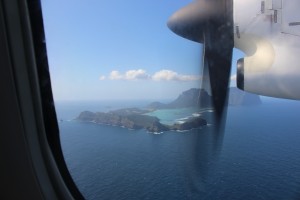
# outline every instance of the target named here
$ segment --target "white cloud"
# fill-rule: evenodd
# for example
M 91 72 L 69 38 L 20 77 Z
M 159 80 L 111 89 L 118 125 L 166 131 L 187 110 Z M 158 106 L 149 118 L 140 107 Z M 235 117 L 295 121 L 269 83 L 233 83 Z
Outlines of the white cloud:
M 152 76 L 148 74 L 145 70 L 141 69 L 136 69 L 138 70 L 129 70 L 124 73 L 120 73 L 119 71 L 115 70 L 111 71 L 110 75 L 107 77 L 111 80 L 145 80 L 164 81 L 193 81 L 200 80 L 200 76 L 178 74 L 177 72 L 170 70 L 162 70 L 155 73 Z M 100 80 L 103 80 L 107 78 L 104 76 L 100 76 Z
M 149 75 L 147 74 L 145 70 L 139 69 L 137 70 L 130 70 L 125 73 L 125 79 L 128 80 L 144 79 L 149 79 Z
M 178 74 L 176 72 L 169 70 L 163 70 L 156 72 L 152 77 L 152 79 L 157 81 L 164 80 L 172 80 L 176 79 L 177 76 L 178 78 Z
M 122 79 L 122 75 L 118 72 L 120 71 L 115 70 L 111 72 L 109 76 L 109 79 L 114 80 L 121 80 Z
M 119 71 L 115 70 L 110 73 L 109 78 L 109 79 L 114 80 L 138 80 L 149 79 L 150 76 L 147 74 L 145 70 L 139 69 L 137 70 L 130 70 L 126 72 L 124 73 L 126 74 L 121 74 Z
M 183 75 L 179 74 L 176 72 L 169 70 L 163 70 L 156 72 L 152 77 L 153 80 L 158 81 L 192 81 L 199 80 L 200 78 L 200 76 L 190 75 Z
M 102 75 L 102 76 L 99 77 L 99 80 L 105 80 L 106 78 L 106 77 Z

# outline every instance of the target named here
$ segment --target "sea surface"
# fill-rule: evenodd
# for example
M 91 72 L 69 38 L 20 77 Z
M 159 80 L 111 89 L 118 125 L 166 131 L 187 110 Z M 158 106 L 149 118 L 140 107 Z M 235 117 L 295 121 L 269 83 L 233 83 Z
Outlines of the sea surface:
M 171 131 L 160 134 L 149 133 L 144 130 L 129 130 L 125 128 L 72 121 L 83 110 L 97 111 L 106 111 L 124 107 L 143 106 L 148 102 L 111 102 L 57 102 L 56 106 L 59 120 L 61 142 L 66 162 L 73 177 L 79 189 L 87 200 L 147 200 L 183 200 L 187 199 L 220 200 L 295 200 L 300 198 L 300 102 L 265 98 L 262 105 L 247 107 L 237 106 L 228 108 L 226 124 L 223 132 L 215 132 L 213 122 L 209 122 L 209 126 L 184 132 L 175 132 Z M 197 110 L 179 109 L 174 111 L 166 110 L 157 111 L 151 114 L 160 117 L 165 123 L 179 122 L 196 113 Z M 208 110 L 201 113 L 204 117 L 212 111 Z

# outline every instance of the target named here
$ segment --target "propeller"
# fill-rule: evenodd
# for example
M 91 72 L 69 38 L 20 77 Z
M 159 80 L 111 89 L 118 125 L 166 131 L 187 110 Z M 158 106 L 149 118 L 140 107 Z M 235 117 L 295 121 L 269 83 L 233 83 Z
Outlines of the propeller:
M 187 39 L 203 44 L 202 63 L 202 77 L 201 88 L 207 91 L 212 96 L 212 105 L 214 109 L 214 115 L 205 116 L 207 121 L 214 124 L 213 128 L 206 129 L 212 134 L 206 134 L 207 138 L 198 138 L 198 134 L 195 135 L 194 142 L 190 147 L 195 151 L 190 152 L 194 158 L 194 164 L 186 173 L 194 172 L 188 175 L 191 195 L 196 192 L 201 194 L 202 191 L 205 190 L 205 176 L 208 169 L 207 163 L 213 162 L 218 155 L 222 148 L 224 132 L 224 127 L 226 122 L 227 104 L 228 99 L 227 95 L 230 76 L 232 53 L 234 45 L 233 28 L 233 0 L 198 0 L 184 7 L 172 15 L 169 20 L 167 25 L 176 34 Z M 207 107 L 206 101 L 201 103 L 202 95 L 207 93 L 200 90 L 199 98 L 200 106 Z
M 233 0 L 198 0 L 182 8 L 171 16 L 168 22 L 168 27 L 175 33 L 180 36 L 193 41 L 198 42 L 203 44 L 203 68 L 201 89 L 210 90 L 212 98 L 212 102 L 214 109 L 216 122 L 220 123 L 226 113 L 227 104 L 228 88 L 230 77 L 231 64 L 233 47 L 234 47 L 233 26 Z

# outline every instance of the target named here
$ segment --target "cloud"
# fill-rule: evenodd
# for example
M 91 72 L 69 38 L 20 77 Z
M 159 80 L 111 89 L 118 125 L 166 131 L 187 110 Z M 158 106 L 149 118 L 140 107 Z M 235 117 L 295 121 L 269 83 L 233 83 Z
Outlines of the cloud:
M 137 70 L 130 70 L 126 72 L 124 73 L 126 74 L 121 74 L 119 71 L 115 70 L 110 73 L 109 78 L 109 79 L 114 80 L 142 80 L 149 79 L 150 77 L 146 72 L 145 70 L 139 69 Z
M 163 81 L 193 81 L 200 80 L 200 76 L 179 74 L 175 71 L 169 70 L 164 69 L 157 72 L 152 75 L 149 75 L 145 70 L 141 69 L 136 69 L 138 70 L 129 70 L 124 73 L 120 73 L 118 70 L 114 70 L 109 74 L 108 79 L 113 80 L 129 80 L 127 81 L 136 80 L 144 80 Z M 104 76 L 100 76 L 99 80 L 104 80 L 107 78 Z
M 125 73 L 125 79 L 128 80 L 144 79 L 149 79 L 150 76 L 147 73 L 146 75 L 146 71 L 141 69 L 137 69 L 139 70 L 130 70 Z
M 152 76 L 152 80 L 159 81 L 192 81 L 199 80 L 200 78 L 200 76 L 190 75 L 183 75 L 179 74 L 176 72 L 169 70 L 162 70 L 157 72 Z
M 111 72 L 109 76 L 109 79 L 114 80 L 121 80 L 123 76 L 119 73 L 120 72 L 115 70 Z

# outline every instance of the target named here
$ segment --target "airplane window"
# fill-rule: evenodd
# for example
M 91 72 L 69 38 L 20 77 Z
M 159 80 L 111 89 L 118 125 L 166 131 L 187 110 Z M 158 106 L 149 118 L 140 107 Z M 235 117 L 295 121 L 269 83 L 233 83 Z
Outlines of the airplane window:
M 197 8 L 203 11 L 218 8 L 202 3 L 207 1 L 124 1 L 120 0 L 102 1 L 42 1 L 47 48 L 53 92 L 58 119 L 62 149 L 69 170 L 80 191 L 86 199 L 272 199 L 300 199 L 300 125 L 297 117 L 300 112 L 300 103 L 296 100 L 286 100 L 273 97 L 297 99 L 300 93 L 297 82 L 299 70 L 296 65 L 288 66 L 298 62 L 294 55 L 298 53 L 297 17 L 290 17 L 286 14 L 292 0 L 283 3 L 279 1 L 235 1 L 231 24 L 224 28 L 225 38 L 227 29 L 232 28 L 232 36 L 225 40 L 220 31 L 214 31 L 215 25 L 208 24 L 204 15 L 198 16 Z M 278 56 L 275 52 L 287 53 L 289 49 L 293 50 L 286 63 L 283 54 Z M 282 42 L 285 37 L 290 41 L 296 41 L 292 47 Z M 209 28 L 192 29 L 194 22 Z M 244 13 L 240 11 L 246 7 L 253 8 Z M 270 28 L 274 27 L 273 32 L 264 32 Z M 289 69 L 276 68 L 277 64 Z M 213 66 L 218 65 L 216 75 Z M 191 20 L 201 18 L 200 22 Z

